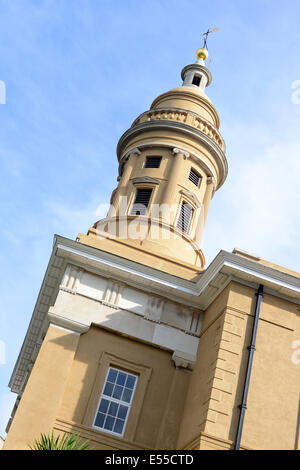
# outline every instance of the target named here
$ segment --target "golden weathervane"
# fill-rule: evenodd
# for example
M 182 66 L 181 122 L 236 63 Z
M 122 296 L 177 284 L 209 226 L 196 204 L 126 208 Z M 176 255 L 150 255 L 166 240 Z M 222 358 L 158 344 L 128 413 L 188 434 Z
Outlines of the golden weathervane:
M 201 33 L 201 35 L 203 38 L 203 44 L 202 48 L 198 49 L 196 53 L 196 55 L 197 59 L 201 59 L 206 60 L 208 57 L 208 52 L 207 43 L 208 35 L 217 31 L 218 31 L 218 28 L 214 28 L 213 30 L 209 30 L 209 28 L 206 33 Z

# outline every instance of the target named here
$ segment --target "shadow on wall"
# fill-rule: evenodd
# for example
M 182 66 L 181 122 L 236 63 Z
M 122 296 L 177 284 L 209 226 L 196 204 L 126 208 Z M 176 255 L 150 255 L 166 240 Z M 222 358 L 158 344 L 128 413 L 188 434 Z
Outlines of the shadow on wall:
M 103 324 L 99 325 L 92 324 L 89 330 L 81 335 L 58 414 L 64 422 L 63 429 L 78 432 L 86 438 L 95 439 L 96 448 L 111 448 L 111 439 L 116 442 L 116 449 L 121 443 L 118 437 L 92 429 L 93 420 L 97 410 L 103 383 L 103 368 L 107 369 L 106 357 L 109 356 L 116 367 L 121 363 L 128 363 L 128 370 L 132 371 L 131 367 L 150 370 L 151 379 L 146 385 L 142 385 L 142 376 L 139 380 L 132 407 L 132 413 L 134 414 L 135 399 L 141 402 L 141 408 L 136 418 L 136 423 L 128 439 L 129 420 L 126 429 L 122 448 L 126 448 L 126 440 L 136 444 L 136 448 L 163 449 L 175 449 L 178 435 L 180 422 L 184 407 L 190 374 L 182 370 L 176 370 L 172 358 L 173 351 L 163 350 L 125 336 L 121 336 L 106 328 Z M 64 347 L 64 338 L 56 338 L 53 342 Z M 111 316 L 118 316 L 124 312 L 120 311 Z M 166 417 L 165 413 L 167 407 L 169 411 Z M 149 327 L 153 327 L 149 321 Z M 77 422 L 80 429 L 76 427 Z

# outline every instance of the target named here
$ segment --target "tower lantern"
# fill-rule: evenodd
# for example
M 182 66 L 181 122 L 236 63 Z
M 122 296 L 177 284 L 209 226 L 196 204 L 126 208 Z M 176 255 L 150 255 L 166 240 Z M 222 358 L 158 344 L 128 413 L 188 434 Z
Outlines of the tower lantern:
M 207 49 L 201 48 L 197 50 L 196 55 L 197 60 L 194 64 L 188 65 L 184 67 L 181 74 L 182 76 L 183 82 L 182 86 L 193 86 L 197 87 L 204 92 L 205 88 L 211 84 L 212 78 L 211 74 L 209 70 L 205 65 L 205 61 L 208 57 L 208 53 Z

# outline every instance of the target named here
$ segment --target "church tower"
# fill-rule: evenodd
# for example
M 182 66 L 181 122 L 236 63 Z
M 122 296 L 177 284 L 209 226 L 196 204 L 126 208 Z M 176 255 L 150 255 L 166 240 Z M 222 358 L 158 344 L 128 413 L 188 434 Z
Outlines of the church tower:
M 212 103 L 205 93 L 212 80 L 212 76 L 204 61 L 208 55 L 207 49 L 198 49 L 196 62 L 183 68 L 181 75 L 183 80 L 182 85 L 163 94 L 156 98 L 148 111 L 141 114 L 121 137 L 117 147 L 119 166 L 118 185 L 111 196 L 111 207 L 106 218 L 97 222 L 89 231 L 88 236 L 78 235 L 79 242 L 106 249 L 173 274 L 191 278 L 204 268 L 205 260 L 201 247 L 202 236 L 211 199 L 214 193 L 223 183 L 227 174 L 227 162 L 225 156 L 225 145 L 219 130 L 220 120 L 217 112 Z
M 209 52 L 203 48 L 197 51 L 196 62 L 182 68 L 182 85 L 156 97 L 148 111 L 143 112 L 120 138 L 117 148 L 119 167 L 118 184 L 112 194 L 110 208 L 105 218 L 96 222 L 87 232 L 72 240 L 56 235 L 51 256 L 29 326 L 9 384 L 18 397 L 9 422 L 4 449 L 27 449 L 43 433 L 76 433 L 89 442 L 89 449 L 120 450 L 187 449 L 299 449 L 299 382 L 297 346 L 300 342 L 300 275 L 241 250 L 221 251 L 206 268 L 201 242 L 211 198 L 226 180 L 227 166 L 224 141 L 219 131 L 219 115 L 205 92 L 213 79 L 205 63 Z

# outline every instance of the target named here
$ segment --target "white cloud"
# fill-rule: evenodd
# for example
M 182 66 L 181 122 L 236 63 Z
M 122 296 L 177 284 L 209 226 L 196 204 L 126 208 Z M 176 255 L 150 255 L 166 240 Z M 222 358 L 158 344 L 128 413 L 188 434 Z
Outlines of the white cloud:
M 109 205 L 104 198 L 99 195 L 99 198 L 94 197 L 89 201 L 85 203 L 77 209 L 68 202 L 64 203 L 56 201 L 47 202 L 47 208 L 49 212 L 49 217 L 51 217 L 51 225 L 56 233 L 59 228 L 64 232 L 58 234 L 66 236 L 71 236 L 75 237 L 79 232 L 87 232 L 88 228 L 92 226 L 98 220 L 104 217 L 103 209 L 109 207 Z
M 250 251 L 292 269 L 300 269 L 300 250 L 298 242 L 298 235 L 300 223 L 300 196 L 299 185 L 300 163 L 300 140 L 296 131 L 289 127 L 287 122 L 281 134 L 271 133 L 267 123 L 259 129 L 252 129 L 248 126 L 239 125 L 239 131 L 235 136 L 231 136 L 232 154 L 228 150 L 229 166 L 229 176 L 223 187 L 213 200 L 206 229 L 204 244 L 204 250 L 207 254 L 207 261 L 211 260 L 220 249 L 232 250 L 235 246 Z M 283 131 L 289 128 L 289 133 Z M 292 258 L 290 252 L 295 253 Z

